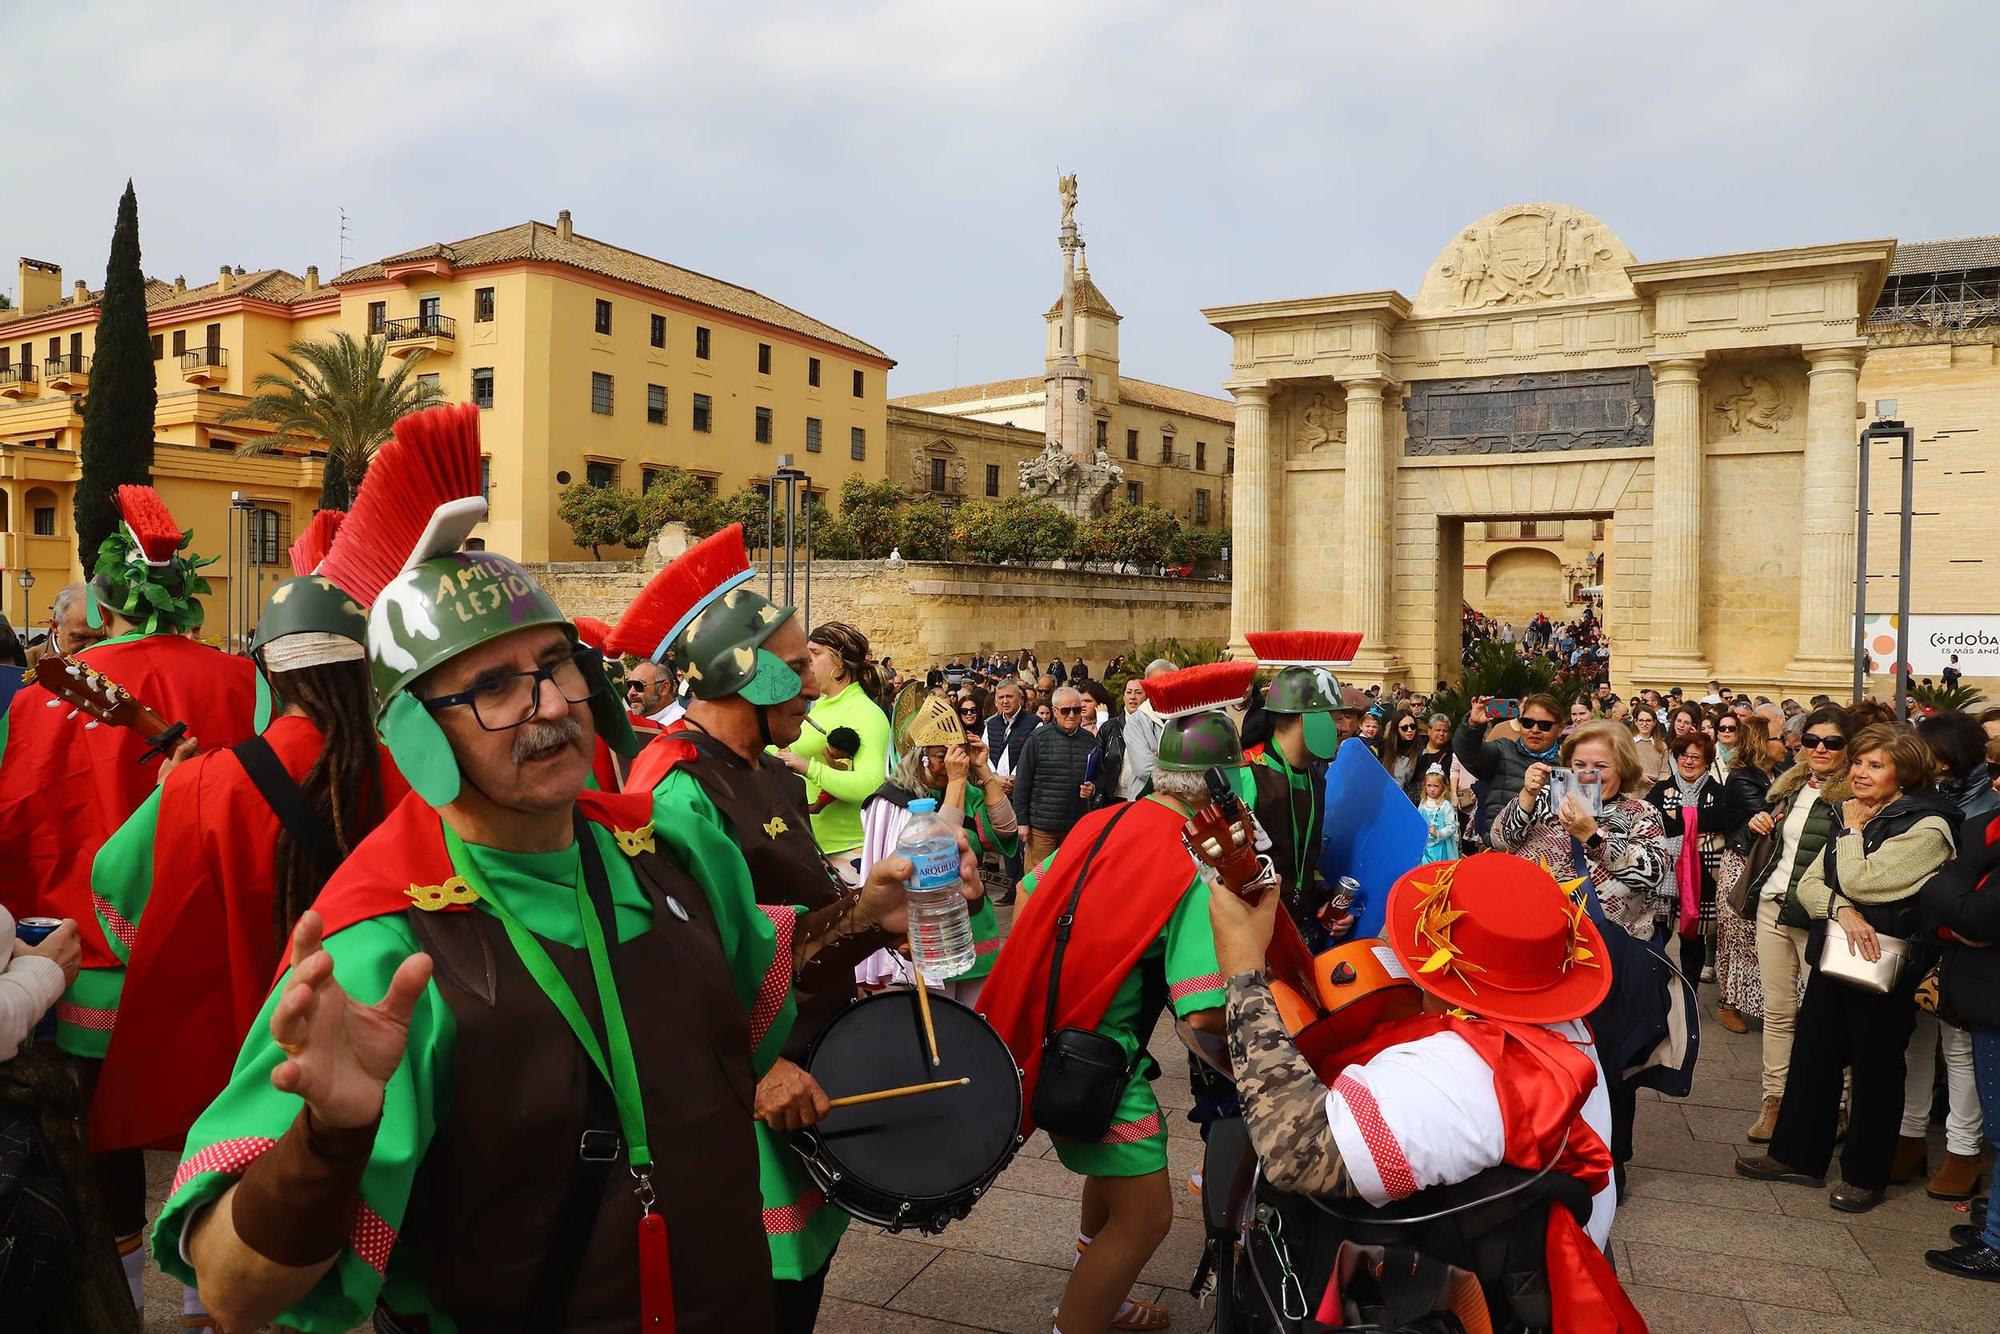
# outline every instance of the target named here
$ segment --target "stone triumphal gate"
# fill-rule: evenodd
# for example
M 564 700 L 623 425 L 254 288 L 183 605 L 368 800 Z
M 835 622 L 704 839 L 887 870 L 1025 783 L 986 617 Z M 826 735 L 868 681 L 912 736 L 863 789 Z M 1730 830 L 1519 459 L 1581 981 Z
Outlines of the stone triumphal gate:
M 1891 240 L 1847 243 L 1641 264 L 1599 219 L 1564 205 L 1534 204 L 1500 209 L 1452 236 L 1412 300 L 1391 290 L 1217 307 L 1203 314 L 1233 337 L 1231 391 L 1236 398 L 1233 645 L 1249 630 L 1297 626 L 1360 629 L 1366 638 L 1353 675 L 1366 681 L 1432 683 L 1457 667 L 1464 525 L 1467 520 L 1587 517 L 1606 521 L 1605 614 L 1619 687 L 1690 685 L 1718 676 L 1737 686 L 1797 694 L 1844 690 L 1850 682 L 1857 474 L 1857 380 L 1868 345 L 1861 329 L 1895 253 Z

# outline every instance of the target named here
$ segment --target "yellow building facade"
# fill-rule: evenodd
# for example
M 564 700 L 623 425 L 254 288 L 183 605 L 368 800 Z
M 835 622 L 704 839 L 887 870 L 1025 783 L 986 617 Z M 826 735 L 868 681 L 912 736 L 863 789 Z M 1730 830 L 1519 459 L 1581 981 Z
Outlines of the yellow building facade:
M 262 589 L 289 573 L 283 550 L 317 503 L 320 469 L 309 440 L 287 440 L 272 454 L 239 458 L 238 447 L 267 434 L 254 423 L 222 423 L 222 415 L 248 398 L 257 375 L 281 370 L 273 354 L 336 331 L 384 338 L 391 356 L 416 356 L 447 400 L 479 402 L 492 512 L 472 540 L 528 562 L 587 558 L 556 514 L 558 490 L 575 480 L 640 490 L 658 468 L 683 466 L 723 492 L 763 482 L 789 453 L 818 490 L 834 494 L 848 475 L 879 479 L 887 472 L 886 374 L 894 362 L 878 349 L 759 293 L 577 234 L 566 210 L 554 225 L 535 222 L 405 252 L 321 282 L 317 273 L 223 271 L 207 286 L 148 281 L 148 316 L 159 382 L 154 471 L 163 497 L 204 554 L 238 554 L 211 569 L 210 630 L 225 633 L 234 590 L 255 609 Z M 78 577 L 71 509 L 99 297 L 79 283 L 65 292 L 57 265 L 22 260 L 19 309 L 0 315 L 0 543 L 9 618 L 39 622 L 55 589 Z M 23 569 L 37 577 L 27 605 L 17 580 Z

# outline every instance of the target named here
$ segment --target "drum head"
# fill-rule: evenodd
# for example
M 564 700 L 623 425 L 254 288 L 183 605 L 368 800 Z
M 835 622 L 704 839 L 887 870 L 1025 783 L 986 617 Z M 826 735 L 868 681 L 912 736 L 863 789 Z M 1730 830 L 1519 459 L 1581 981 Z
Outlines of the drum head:
M 914 993 L 903 989 L 857 1002 L 827 1026 L 808 1053 L 807 1068 L 830 1098 L 966 1076 L 971 1082 L 964 1086 L 834 1110 L 814 1128 L 819 1157 L 853 1183 L 881 1195 L 915 1203 L 948 1200 L 981 1188 L 1013 1155 L 1021 1119 L 1020 1078 L 1011 1053 L 991 1027 L 968 1008 L 933 994 L 930 1004 L 941 1064 L 932 1066 Z

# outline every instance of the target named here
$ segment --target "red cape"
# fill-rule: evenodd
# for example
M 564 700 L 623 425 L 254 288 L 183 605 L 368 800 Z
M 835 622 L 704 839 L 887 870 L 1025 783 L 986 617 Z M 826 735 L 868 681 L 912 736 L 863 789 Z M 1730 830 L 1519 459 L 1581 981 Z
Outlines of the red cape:
M 90 897 L 90 871 L 96 852 L 156 787 L 158 762 L 137 763 L 145 744 L 130 729 L 106 726 L 86 728 L 84 717 L 68 718 L 68 709 L 48 706 L 54 697 L 38 685 L 27 685 L 12 698 L 4 753 L 0 753 L 0 863 L 8 872 L 0 882 L 0 900 L 15 916 L 40 915 L 77 920 L 86 968 L 118 967 L 119 961 L 104 940 Z M 226 748 L 252 735 L 256 671 L 248 659 L 235 657 L 177 635 L 159 634 L 87 649 L 78 656 L 170 722 L 183 722 L 204 751 Z
M 1047 993 L 1057 919 L 1064 912 L 1078 870 L 1106 823 L 1121 810 L 1129 810 L 1099 851 L 1086 894 L 1080 899 L 1065 958 L 1056 1027 L 1095 1028 L 1131 969 L 1165 926 L 1195 877 L 1193 865 L 1179 838 L 1185 817 L 1157 801 L 1146 799 L 1086 814 L 1065 837 L 1054 860 L 1020 908 L 979 997 L 978 1007 L 1007 1045 L 1023 1072 L 1023 1135 L 1034 1128 L 1028 1112 L 1039 1071 Z
M 163 785 L 153 855 L 153 885 L 130 954 L 119 1014 L 93 1101 L 90 1143 L 99 1148 L 174 1146 L 227 1081 L 244 1038 L 268 995 L 279 951 L 273 916 L 274 858 L 280 831 L 278 819 L 232 753 L 212 750 L 177 768 Z M 289 775 L 301 782 L 322 752 L 322 735 L 308 719 L 295 716 L 276 719 L 263 734 Z M 385 749 L 380 754 L 385 810 L 399 804 L 410 791 Z
M 445 843 L 441 816 L 413 792 L 357 847 L 322 890 L 313 907 L 322 917 L 327 938 L 361 921 L 404 911 L 412 906 L 411 888 L 438 886 L 455 875 Z M 610 793 L 585 789 L 578 796 L 577 805 L 591 822 L 612 830 L 634 830 L 653 821 L 653 804 L 650 792 Z M 290 966 L 289 946 L 280 960 L 280 970 Z M 470 911 L 468 904 L 439 911 Z
M 633 791 L 652 791 L 675 765 L 693 760 L 698 754 L 693 743 L 686 739 L 687 725 L 684 718 L 677 720 L 652 739 L 633 761 L 627 778 L 626 789 Z

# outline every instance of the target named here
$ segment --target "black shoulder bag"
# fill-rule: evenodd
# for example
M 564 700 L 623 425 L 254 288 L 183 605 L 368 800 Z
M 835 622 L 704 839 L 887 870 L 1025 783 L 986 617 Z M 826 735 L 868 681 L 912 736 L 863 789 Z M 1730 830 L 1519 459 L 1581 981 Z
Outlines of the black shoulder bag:
M 1136 1056 L 1129 1060 L 1118 1040 L 1094 1030 L 1075 1027 L 1055 1028 L 1062 966 L 1077 907 L 1088 874 L 1111 831 L 1132 807 L 1130 802 L 1108 819 L 1082 862 L 1062 915 L 1057 920 L 1045 1013 L 1041 1064 L 1031 1107 L 1034 1122 L 1054 1135 L 1085 1141 L 1097 1141 L 1108 1131 L 1125 1087 L 1147 1052 L 1142 1040 Z

